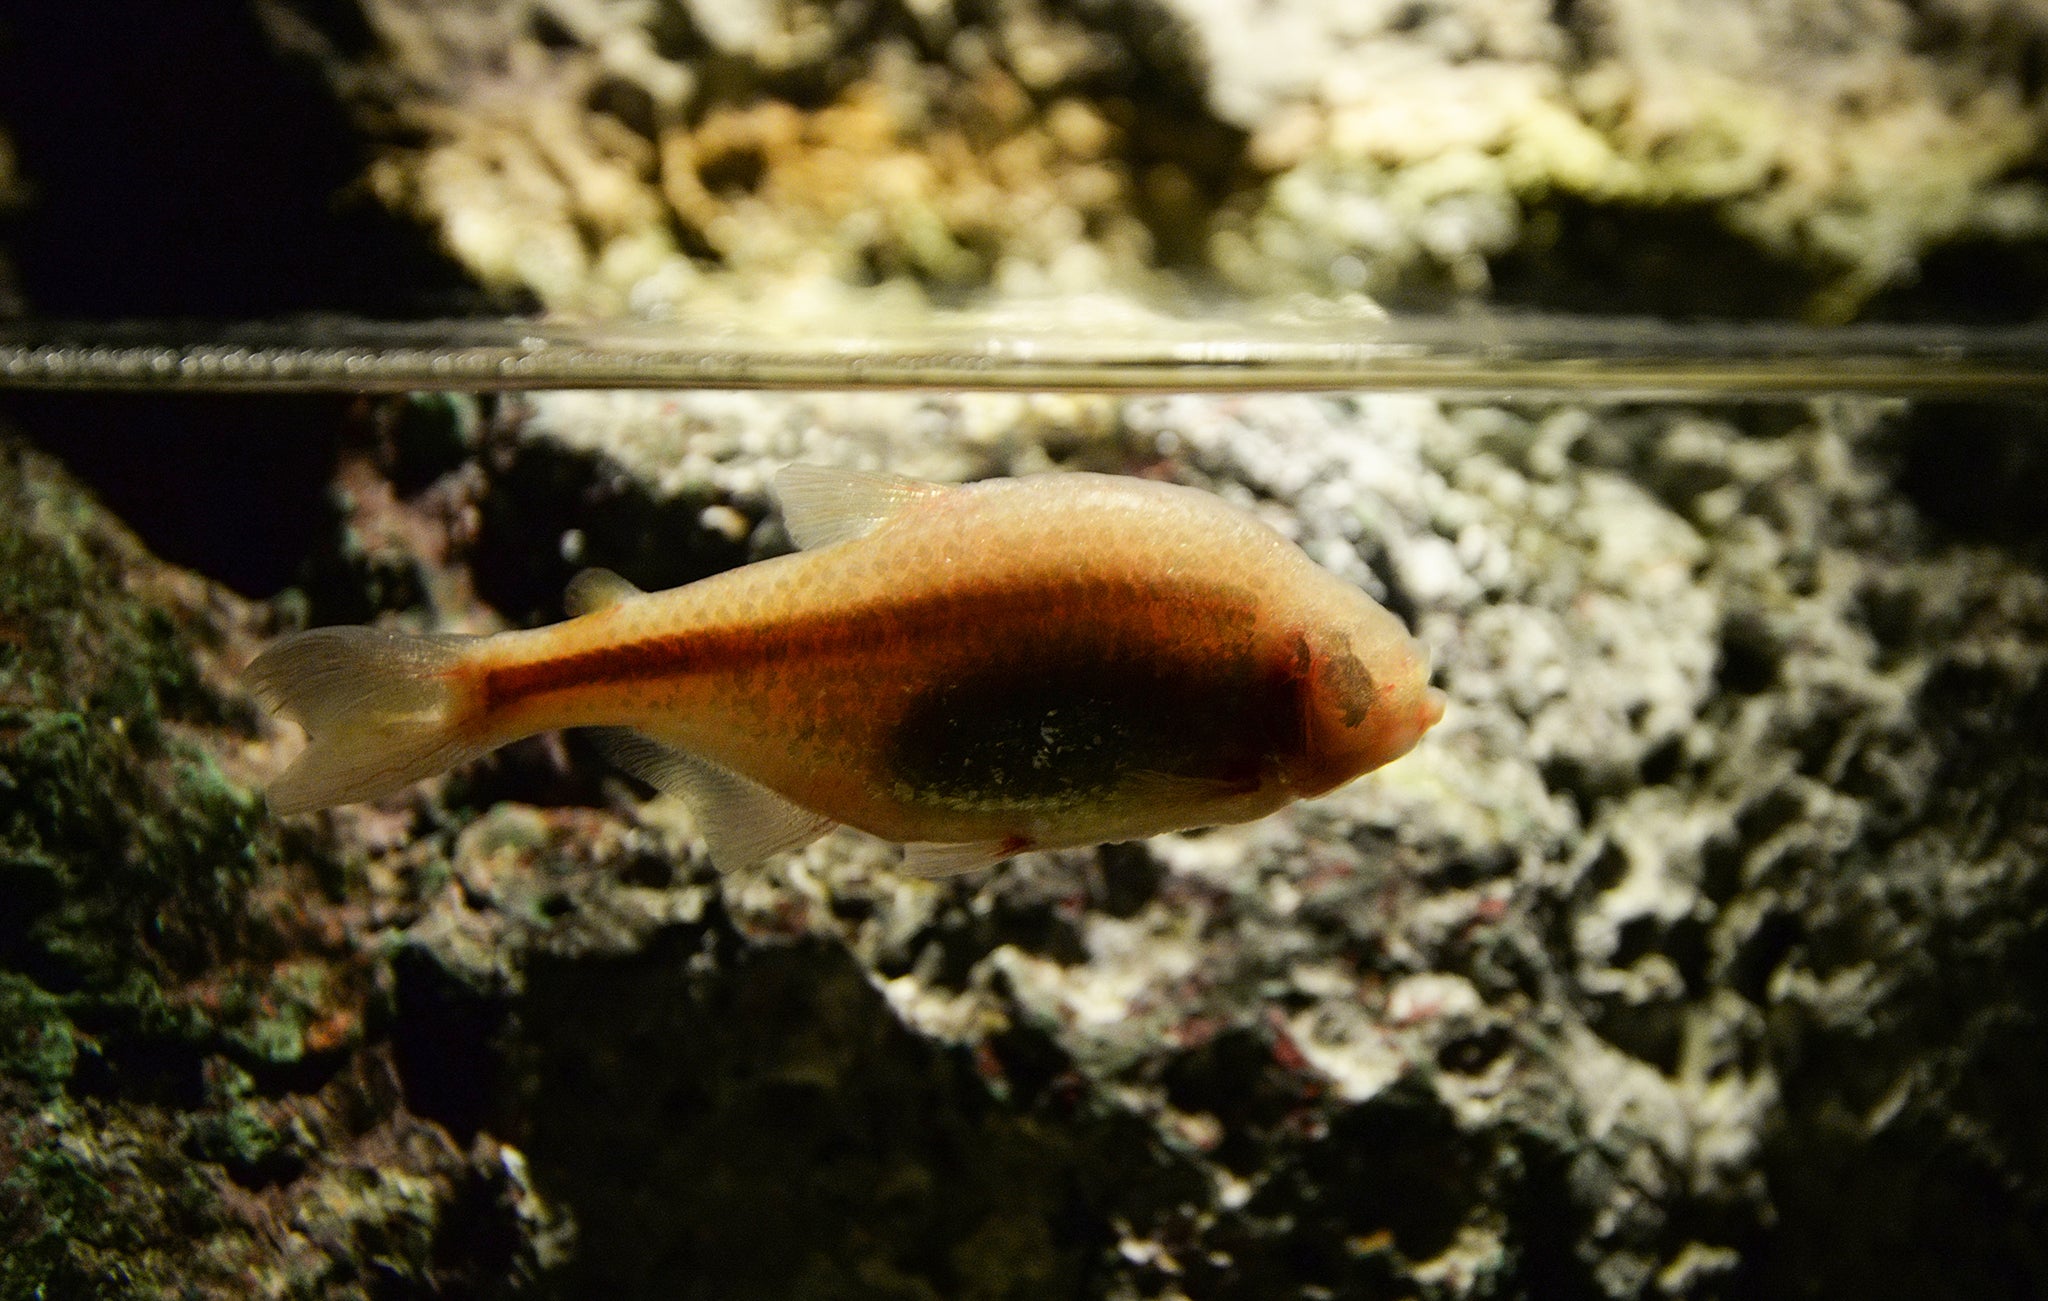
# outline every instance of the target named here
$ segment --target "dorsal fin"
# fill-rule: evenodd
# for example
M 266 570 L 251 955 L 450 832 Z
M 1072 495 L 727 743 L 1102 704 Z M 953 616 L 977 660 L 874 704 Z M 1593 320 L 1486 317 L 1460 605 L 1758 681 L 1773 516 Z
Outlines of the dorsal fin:
M 643 594 L 641 590 L 612 570 L 601 568 L 591 568 L 578 573 L 566 587 L 563 600 L 565 611 L 572 617 L 584 615 L 616 605 L 629 598 Z
M 804 464 L 790 464 L 774 475 L 775 494 L 783 510 L 785 526 L 799 548 L 809 550 L 862 536 L 911 503 L 951 491 L 947 486 L 893 475 Z

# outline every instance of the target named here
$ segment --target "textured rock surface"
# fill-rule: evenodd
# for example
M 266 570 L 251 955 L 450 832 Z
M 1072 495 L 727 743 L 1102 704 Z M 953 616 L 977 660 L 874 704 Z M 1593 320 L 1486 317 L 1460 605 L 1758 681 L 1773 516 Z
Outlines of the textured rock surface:
M 1449 408 L 1417 399 L 1047 400 L 544 396 L 449 420 L 445 403 L 399 411 L 343 457 L 344 526 L 307 587 L 315 620 L 383 601 L 451 625 L 485 626 L 574 559 L 665 582 L 783 545 L 759 486 L 774 460 L 801 455 L 973 474 L 1075 464 L 1171 474 L 1239 498 L 1410 616 L 1436 650 L 1453 713 L 1417 754 L 1370 780 L 1263 825 L 1019 861 L 983 878 L 941 885 L 895 877 L 889 849 L 848 832 L 740 879 L 712 874 L 679 809 L 640 802 L 571 742 L 533 741 L 415 795 L 280 827 L 246 790 L 284 755 L 222 676 L 263 627 L 247 607 L 156 565 L 32 461 L 11 459 L 8 745 L 8 892 L 5 1156 L 14 1277 L 84 1287 L 119 1261 L 147 1296 L 181 1275 L 286 1295 L 422 1294 L 432 1287 L 644 1296 L 1435 1295 L 2028 1295 L 2042 1285 L 2044 979 L 2048 597 L 2035 533 L 1994 546 L 1929 523 L 1923 442 L 1953 428 L 1853 402 L 1737 412 Z M 661 429 L 695 431 L 693 460 L 669 456 Z
M 390 1046 L 388 968 L 375 960 L 376 918 L 362 887 L 361 852 L 269 820 L 248 782 L 274 763 L 253 708 L 227 683 L 264 630 L 256 611 L 199 580 L 158 564 L 45 459 L 0 442 L 0 944 L 0 1296 L 361 1296 L 521 1278 L 559 1253 L 554 1221 L 527 1185 L 519 1155 L 486 1138 L 463 1146 L 408 1112 Z
M 105 481 L 119 459 L 177 555 L 249 587 L 298 586 L 264 608 L 160 563 L 42 459 L 0 449 L 0 1296 L 1238 1297 L 2035 1296 L 2048 1293 L 2048 1130 L 2038 1102 L 2048 1078 L 2048 622 L 2041 411 L 1839 403 L 1727 410 L 1446 405 L 1419 399 L 544 394 L 151 413 L 144 402 L 17 406 L 32 435 Z M 971 291 L 1154 290 L 1181 273 L 1263 293 L 1301 287 L 1499 295 L 1575 307 L 1845 312 L 1888 285 L 1888 310 L 2036 308 L 2041 223 L 2037 19 L 2027 5 L 1648 6 L 1262 6 L 1144 5 L 363 4 L 360 28 L 281 0 L 262 10 L 389 134 L 374 186 L 433 225 L 476 276 L 562 305 L 658 309 L 756 298 L 830 308 L 860 284 L 910 306 Z M 293 623 L 370 620 L 476 630 L 553 618 L 568 574 L 596 563 L 666 586 L 786 547 L 766 476 L 795 457 L 953 478 L 1076 466 L 1172 476 L 1242 501 L 1409 617 L 1434 649 L 1453 713 L 1419 752 L 1373 780 L 1263 825 L 1046 857 L 945 886 L 896 878 L 887 849 L 847 832 L 741 879 L 711 873 L 683 815 L 626 788 L 573 739 L 540 738 L 388 803 L 280 825 L 252 792 L 290 750 L 232 683 L 260 639 Z M 107 295 L 159 257 L 153 228 L 20 270 L 32 299 L 92 264 Z M 36 300 L 190 306 L 175 276 L 157 297 Z M 67 181 L 25 166 L 22 191 Z
M 693 311 L 735 296 L 813 305 L 849 285 L 887 284 L 911 300 L 989 287 L 1020 294 L 1161 290 L 1176 275 L 1261 295 L 1304 289 L 1430 300 L 1500 289 L 1519 300 L 1582 308 L 1850 315 L 1886 289 L 1960 310 L 2028 313 L 2039 296 L 2048 213 L 2038 61 L 2048 30 L 2036 5 L 1882 0 L 1546 3 L 1165 0 L 1065 5 L 704 0 L 680 5 L 557 0 L 458 6 L 378 0 L 340 7 L 268 0 L 273 30 L 318 61 L 392 144 L 372 173 L 380 195 L 438 227 L 449 249 L 488 283 L 529 290 L 554 307 Z M 1706 260 L 1742 274 L 1696 276 Z
M 1795 1294 L 1841 1282 L 1901 1296 L 1948 1288 L 1953 1266 L 1898 1245 L 1967 1201 L 1983 1288 L 2037 1285 L 2042 1261 L 2023 1236 L 2048 1191 L 2032 1172 L 2044 1133 L 2020 1100 L 2041 1076 L 2038 947 L 2043 925 L 2041 734 L 2048 590 L 2036 568 L 1932 534 L 1900 489 L 1920 443 L 1955 431 L 1849 403 L 1740 413 L 1447 410 L 1420 400 L 1271 399 L 1083 405 L 1059 412 L 1065 462 L 1177 473 L 1264 508 L 1326 563 L 1386 595 L 1436 648 L 1454 714 L 1415 757 L 1289 820 L 1010 868 L 948 917 L 901 882 L 863 906 L 828 845 L 792 877 L 874 975 L 901 1016 L 939 1041 L 973 1045 L 994 1085 L 1025 1099 L 1048 1070 L 1150 1123 L 1157 1150 L 1200 1177 L 1170 1214 L 1121 1222 L 1118 1288 L 1264 1291 L 1290 1280 L 1365 1292 L 1426 1286 L 1451 1294 Z M 633 467 L 656 496 L 756 505 L 762 456 L 846 457 L 980 474 L 1035 468 L 1048 452 L 1007 400 L 884 400 L 834 426 L 806 399 L 670 399 L 659 422 L 628 398 L 534 400 L 528 437 L 611 449 L 597 475 Z M 961 431 L 987 423 L 1004 438 L 937 437 L 893 450 L 863 428 Z M 1051 1060 L 1011 1066 L 1021 1036 Z M 724 456 L 698 420 L 729 430 Z

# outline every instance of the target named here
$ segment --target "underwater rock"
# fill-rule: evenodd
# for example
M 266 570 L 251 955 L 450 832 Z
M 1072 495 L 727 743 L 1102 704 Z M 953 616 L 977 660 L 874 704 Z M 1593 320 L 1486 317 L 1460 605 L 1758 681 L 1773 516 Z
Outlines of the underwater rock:
M 274 766 L 274 736 L 232 680 L 268 629 L 262 609 L 154 560 L 46 457 L 0 440 L 0 1265 L 0 1296 L 426 1296 L 460 1285 L 491 1293 L 528 1278 L 559 1255 L 561 1221 L 527 1184 L 520 1153 L 486 1138 L 463 1147 L 404 1107 L 388 1030 L 389 983 L 360 879 L 360 850 L 319 829 L 269 819 L 252 782 Z
M 2048 579 L 2023 493 L 1992 484 L 1953 412 L 1835 402 L 1728 410 L 1446 405 L 1418 398 L 536 394 L 491 402 L 415 398 L 334 477 L 336 536 L 269 610 L 157 562 L 45 460 L 7 444 L 0 458 L 0 1295 L 1249 1296 L 2030 1296 L 2048 1292 L 2047 1223 Z M 273 30 L 410 136 L 371 178 L 385 201 L 432 221 L 475 275 L 561 305 L 655 311 L 759 297 L 815 310 L 870 282 L 910 310 L 982 285 L 1017 294 L 1157 288 L 1161 270 L 1220 274 L 1242 289 L 1475 293 L 1553 305 L 1843 313 L 1959 248 L 1963 288 L 2040 245 L 2038 76 L 1998 51 L 2041 40 L 2026 6 L 1719 6 L 1676 27 L 1651 6 L 1264 6 L 1301 58 L 1267 59 L 1242 5 L 606 5 L 564 0 L 455 9 L 372 0 L 339 44 L 281 0 Z M 306 617 L 479 629 L 552 617 L 567 575 L 591 563 L 666 586 L 787 546 L 763 489 L 790 458 L 957 478 L 1067 466 L 1166 475 L 1232 496 L 1409 618 L 1436 651 L 1453 712 L 1420 751 L 1376 779 L 1258 826 L 1030 859 L 960 884 L 901 880 L 882 847 L 846 832 L 754 875 L 716 877 L 672 806 L 642 802 L 575 741 L 537 741 L 387 803 L 280 824 L 252 793 L 291 747 L 233 681 L 263 638 Z M 1976 308 L 1931 270 L 1920 310 Z M 1996 279 L 2031 312 L 2039 270 Z
M 2048 191 L 2040 182 L 2043 89 L 2028 62 L 2048 33 L 2029 4 L 1621 0 L 1598 5 L 1195 0 L 1064 6 L 1032 0 L 902 6 L 751 0 L 648 6 L 560 0 L 449 8 L 392 0 L 335 5 L 269 0 L 261 9 L 282 46 L 312 59 L 385 144 L 369 177 L 383 203 L 438 230 L 448 251 L 484 284 L 574 311 L 824 315 L 855 292 L 912 307 L 984 290 L 1027 298 L 1107 292 L 1146 296 L 1218 282 L 1248 296 L 1361 293 L 1404 306 L 1484 296 L 1561 309 L 1848 318 L 1878 299 L 1886 311 L 2028 317 L 2048 280 Z
M 2040 1112 L 2048 914 L 2048 585 L 2039 554 L 1950 532 L 1918 509 L 1931 429 L 1872 402 L 1707 410 L 1468 407 L 1397 397 L 1073 399 L 1071 428 L 1012 398 L 562 394 L 509 399 L 484 412 L 455 463 L 438 443 L 390 439 L 350 461 L 340 551 L 375 533 L 387 563 L 347 572 L 464 627 L 490 616 L 494 574 L 581 546 L 580 563 L 719 563 L 786 547 L 760 486 L 782 457 L 878 461 L 927 473 L 1002 473 L 1060 463 L 1171 475 L 1237 499 L 1402 613 L 1434 649 L 1452 709 L 1425 745 L 1381 774 L 1262 824 L 1021 860 L 959 883 L 899 878 L 887 847 L 847 831 L 748 875 L 715 875 L 678 806 L 637 796 L 578 744 L 478 767 L 393 800 L 279 828 L 245 802 L 252 844 L 286 844 L 338 876 L 305 906 L 340 912 L 367 1006 L 349 1057 L 388 1064 L 390 1121 L 430 1135 L 449 1168 L 519 1170 L 519 1213 L 492 1222 L 546 1291 L 657 1296 L 1409 1295 L 1800 1296 L 1846 1284 L 1869 1296 L 2026 1295 L 2048 1276 L 2026 1231 L 2048 1203 Z M 291 1191 L 329 1156 L 270 1095 L 185 1126 L 181 1157 Z M 249 780 L 283 759 L 246 716 L 197 731 Z M 272 969 L 269 1000 L 319 1021 L 318 953 Z M 277 1029 L 235 1027 L 236 1061 L 261 1060 Z M 408 564 L 437 576 L 394 588 L 374 576 Z M 42 1035 L 26 1063 L 64 1059 Z

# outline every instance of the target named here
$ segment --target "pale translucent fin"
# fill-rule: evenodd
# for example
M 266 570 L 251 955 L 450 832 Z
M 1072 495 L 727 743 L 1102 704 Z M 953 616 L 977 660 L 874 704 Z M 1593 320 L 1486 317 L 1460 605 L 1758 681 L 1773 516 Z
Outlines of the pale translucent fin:
M 367 627 L 335 627 L 311 630 L 285 638 L 258 657 L 245 673 L 249 687 L 270 707 L 299 721 L 312 742 L 302 756 L 267 787 L 266 798 L 274 811 L 283 814 L 372 799 L 466 761 L 491 748 L 490 740 L 475 735 L 460 689 L 459 669 L 472 637 L 420 636 Z
M 747 868 L 774 854 L 807 845 L 834 827 L 834 820 L 804 809 L 773 791 L 718 764 L 667 745 L 629 728 L 588 729 L 599 749 L 616 765 L 666 792 L 679 796 L 689 807 L 717 867 L 729 871 Z
M 1153 770 L 1135 770 L 1124 774 L 1118 785 L 1125 798 L 1156 808 L 1165 807 L 1179 809 L 1197 808 L 1255 792 L 1259 787 L 1259 780 L 1254 774 L 1238 779 L 1167 773 Z
M 790 464 L 774 475 L 775 495 L 783 511 L 785 527 L 799 548 L 809 550 L 862 536 L 911 503 L 952 491 L 946 486 L 898 476 L 803 464 Z
M 931 878 L 956 876 L 988 868 L 1029 849 L 1012 840 L 955 844 L 922 842 L 906 844 L 900 870 L 908 875 Z
M 643 592 L 627 580 L 609 569 L 593 568 L 578 573 L 570 582 L 564 592 L 564 609 L 572 617 L 584 615 L 616 605 Z

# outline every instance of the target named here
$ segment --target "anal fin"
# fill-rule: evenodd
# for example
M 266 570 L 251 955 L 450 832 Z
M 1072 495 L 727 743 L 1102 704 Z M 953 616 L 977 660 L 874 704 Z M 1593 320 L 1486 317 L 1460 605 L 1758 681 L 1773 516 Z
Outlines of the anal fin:
M 690 809 L 715 865 L 726 872 L 747 868 L 772 855 L 809 844 L 834 827 L 834 820 L 803 808 L 766 787 L 719 764 L 671 746 L 629 728 L 588 729 L 599 750 L 618 767 L 683 800 Z
M 1032 842 L 1022 837 L 1013 836 L 998 841 L 955 843 L 916 842 L 905 845 L 900 870 L 908 875 L 930 878 L 941 878 L 965 874 L 991 867 L 1034 847 Z

